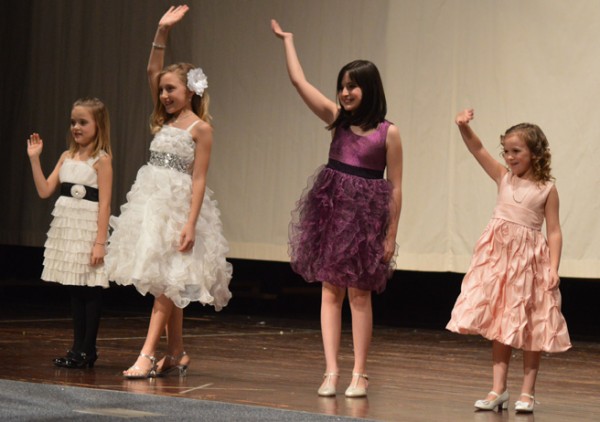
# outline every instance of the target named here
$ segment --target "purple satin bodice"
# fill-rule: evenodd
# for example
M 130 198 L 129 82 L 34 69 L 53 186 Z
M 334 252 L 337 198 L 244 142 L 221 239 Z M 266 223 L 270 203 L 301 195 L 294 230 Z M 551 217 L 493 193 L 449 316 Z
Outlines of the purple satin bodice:
M 329 158 L 352 166 L 375 170 L 383 171 L 386 166 L 386 142 L 387 132 L 391 123 L 387 120 L 380 123 L 375 131 L 364 136 L 356 134 L 349 128 L 338 127 L 332 140 L 329 152 Z

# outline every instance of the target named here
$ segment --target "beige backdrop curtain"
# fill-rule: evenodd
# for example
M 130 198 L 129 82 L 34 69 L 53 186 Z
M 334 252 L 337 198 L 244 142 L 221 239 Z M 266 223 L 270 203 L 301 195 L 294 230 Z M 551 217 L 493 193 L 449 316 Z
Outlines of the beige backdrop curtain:
M 193 61 L 207 72 L 216 136 L 208 182 L 219 202 L 233 258 L 287 261 L 287 227 L 291 210 L 313 171 L 327 160 L 329 136 L 322 123 L 309 112 L 287 80 L 282 43 L 270 32 L 269 19 L 278 18 L 284 29 L 292 31 L 306 75 L 322 91 L 333 99 L 338 68 L 356 58 L 374 60 L 382 73 L 388 101 L 388 118 L 399 126 L 405 147 L 404 203 L 397 240 L 399 246 L 398 269 L 465 272 L 473 246 L 490 217 L 495 199 L 495 186 L 468 153 L 452 121 L 457 111 L 468 106 L 477 110 L 473 126 L 492 154 L 499 154 L 499 135 L 509 126 L 526 120 L 539 124 L 548 136 L 553 154 L 553 170 L 560 196 L 564 246 L 561 270 L 562 276 L 600 278 L 600 228 L 598 223 L 600 175 L 596 161 L 600 151 L 600 119 L 595 118 L 599 78 L 600 3 L 595 0 L 552 1 L 538 0 L 361 0 L 190 0 L 191 12 L 170 38 L 167 61 Z M 113 123 L 115 178 L 113 211 L 117 213 L 140 165 L 146 161 L 150 137 L 147 124 L 151 106 L 145 75 L 147 55 L 157 21 L 169 3 L 162 1 L 30 1 L 31 10 L 20 10 L 15 29 L 26 31 L 25 46 L 3 40 L 13 55 L 17 46 L 24 51 L 24 72 L 2 72 L 11 77 L 2 83 L 21 87 L 13 104 L 2 98 L 2 143 L 9 155 L 0 184 L 4 198 L 10 194 L 10 206 L 1 210 L 0 244 L 43 245 L 53 201 L 43 202 L 36 197 L 23 142 L 33 129 L 45 135 L 44 168 L 48 173 L 63 149 L 70 105 L 77 96 L 97 95 L 108 103 Z

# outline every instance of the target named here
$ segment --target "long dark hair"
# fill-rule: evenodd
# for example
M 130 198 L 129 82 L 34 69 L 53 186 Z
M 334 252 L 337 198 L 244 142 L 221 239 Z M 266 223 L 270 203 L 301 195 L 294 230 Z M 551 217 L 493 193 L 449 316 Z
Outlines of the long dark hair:
M 384 119 L 387 113 L 387 105 L 382 82 L 378 69 L 372 62 L 365 60 L 356 60 L 347 64 L 340 70 L 337 80 L 337 93 L 339 102 L 339 94 L 342 90 L 342 80 L 345 74 L 348 73 L 350 80 L 358 85 L 362 91 L 362 99 L 358 109 L 351 113 L 340 107 L 339 112 L 334 122 L 329 125 L 327 129 L 331 130 L 341 126 L 346 128 L 352 125 L 358 126 L 365 130 L 376 128 Z

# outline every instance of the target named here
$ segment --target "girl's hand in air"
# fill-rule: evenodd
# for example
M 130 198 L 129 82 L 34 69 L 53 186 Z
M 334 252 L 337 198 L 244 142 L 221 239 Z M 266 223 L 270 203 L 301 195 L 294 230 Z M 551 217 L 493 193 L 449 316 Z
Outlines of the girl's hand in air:
M 33 133 L 27 141 L 27 153 L 30 158 L 37 157 L 41 155 L 43 148 L 43 142 L 38 133 Z
M 466 109 L 457 114 L 457 115 L 455 119 L 455 123 L 459 126 L 469 125 L 468 124 L 474 117 L 474 110 L 472 109 Z

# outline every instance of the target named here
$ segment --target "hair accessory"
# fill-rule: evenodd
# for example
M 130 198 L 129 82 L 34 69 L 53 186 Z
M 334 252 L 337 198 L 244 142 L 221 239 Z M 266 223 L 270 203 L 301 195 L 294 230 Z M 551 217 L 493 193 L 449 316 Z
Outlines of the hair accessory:
M 201 68 L 196 68 L 188 71 L 187 76 L 187 87 L 201 97 L 206 88 L 208 87 L 207 80 L 206 76 Z

